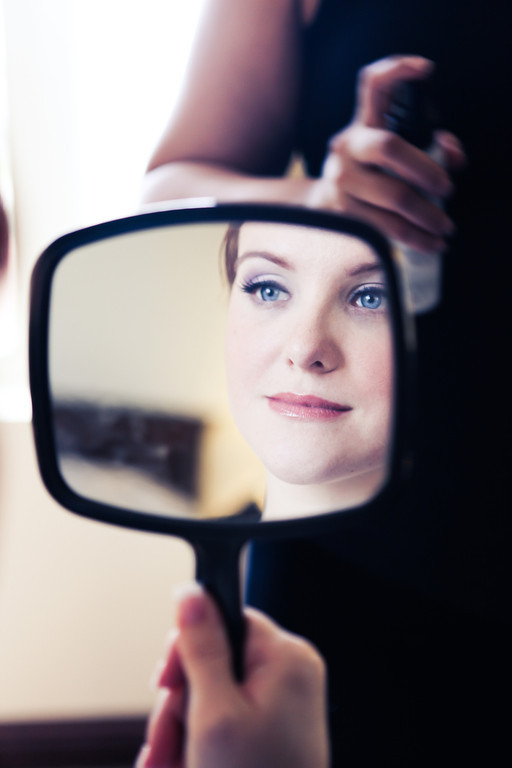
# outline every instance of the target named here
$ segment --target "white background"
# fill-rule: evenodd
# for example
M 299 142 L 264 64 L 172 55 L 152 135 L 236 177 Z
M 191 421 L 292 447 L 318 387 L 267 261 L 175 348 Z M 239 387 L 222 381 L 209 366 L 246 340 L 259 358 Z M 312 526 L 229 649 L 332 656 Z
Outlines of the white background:
M 189 547 L 175 540 L 125 531 L 80 519 L 53 504 L 41 484 L 36 466 L 23 386 L 26 374 L 26 298 L 28 278 L 33 261 L 47 244 L 65 231 L 134 211 L 137 206 L 141 179 L 150 151 L 165 124 L 177 96 L 201 0 L 3 0 L 3 17 L 7 102 L 0 123 L 7 120 L 14 207 L 12 213 L 17 245 L 19 334 L 16 350 L 0 361 L 0 484 L 0 720 L 15 720 L 145 712 L 154 697 L 148 682 L 173 617 L 172 584 L 188 577 L 193 570 Z

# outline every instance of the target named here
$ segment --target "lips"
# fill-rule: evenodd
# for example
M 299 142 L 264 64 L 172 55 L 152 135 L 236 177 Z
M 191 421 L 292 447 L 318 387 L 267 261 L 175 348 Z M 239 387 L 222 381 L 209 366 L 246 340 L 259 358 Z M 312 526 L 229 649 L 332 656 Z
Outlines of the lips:
M 337 403 L 330 401 L 311 395 L 300 395 L 292 393 L 278 393 L 267 398 L 271 409 L 280 415 L 295 419 L 306 421 L 321 421 L 337 419 L 352 410 L 351 406 Z

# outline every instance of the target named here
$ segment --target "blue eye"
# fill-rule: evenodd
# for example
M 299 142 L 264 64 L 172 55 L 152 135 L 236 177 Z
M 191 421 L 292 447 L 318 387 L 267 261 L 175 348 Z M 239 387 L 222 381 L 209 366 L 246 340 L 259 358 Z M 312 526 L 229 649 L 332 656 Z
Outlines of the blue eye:
M 352 303 L 359 308 L 369 310 L 378 311 L 378 310 L 382 311 L 386 309 L 386 292 L 384 288 L 377 286 L 363 286 L 355 291 L 352 297 Z
M 258 294 L 262 301 L 268 302 L 272 302 L 277 301 L 281 293 L 279 289 L 271 285 L 261 286 L 258 290 Z
M 272 281 L 257 281 L 255 282 L 248 282 L 241 285 L 242 290 L 246 293 L 253 295 L 261 302 L 271 303 L 288 299 L 288 292 Z

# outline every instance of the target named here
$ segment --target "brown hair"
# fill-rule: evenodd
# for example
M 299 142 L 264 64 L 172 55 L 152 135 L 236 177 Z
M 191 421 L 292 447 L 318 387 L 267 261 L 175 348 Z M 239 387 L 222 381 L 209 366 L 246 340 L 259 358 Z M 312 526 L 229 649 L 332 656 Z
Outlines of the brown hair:
M 230 224 L 223 241 L 221 251 L 222 267 L 228 283 L 231 288 L 235 280 L 236 270 L 235 264 L 238 257 L 239 239 L 240 230 L 242 222 Z

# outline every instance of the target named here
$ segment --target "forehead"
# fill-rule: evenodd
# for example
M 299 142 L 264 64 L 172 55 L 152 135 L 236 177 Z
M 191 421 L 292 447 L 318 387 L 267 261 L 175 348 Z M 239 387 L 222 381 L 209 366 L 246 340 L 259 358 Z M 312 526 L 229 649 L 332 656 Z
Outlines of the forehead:
M 379 259 L 369 244 L 351 235 L 311 227 L 273 223 L 251 223 L 242 224 L 239 237 L 238 258 L 243 259 L 250 256 L 272 257 L 283 260 L 283 265 L 291 268 L 298 267 L 303 263 L 310 265 L 326 265 L 331 262 L 349 273 L 363 265 L 379 267 Z

